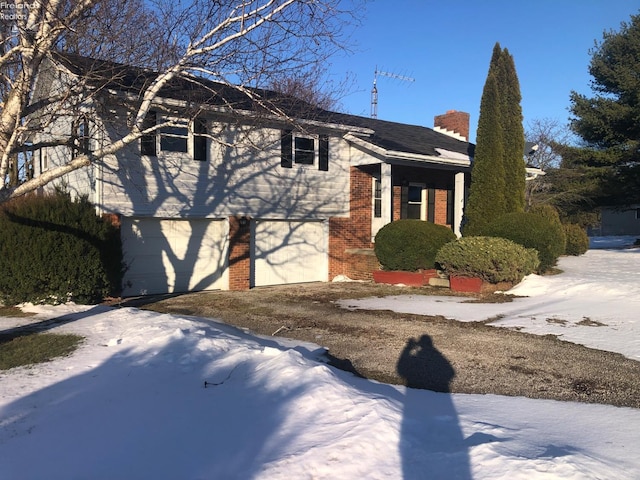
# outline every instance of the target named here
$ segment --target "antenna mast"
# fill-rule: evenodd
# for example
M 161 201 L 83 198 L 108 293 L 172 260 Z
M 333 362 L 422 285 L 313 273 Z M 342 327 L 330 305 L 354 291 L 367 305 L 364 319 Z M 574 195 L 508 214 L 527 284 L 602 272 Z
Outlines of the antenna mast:
M 371 118 L 377 118 L 378 94 L 377 83 L 377 79 L 378 75 L 387 77 L 403 81 L 412 82 L 416 80 L 411 77 L 400 75 L 383 71 L 379 71 L 376 66 L 374 74 L 373 86 L 371 92 Z

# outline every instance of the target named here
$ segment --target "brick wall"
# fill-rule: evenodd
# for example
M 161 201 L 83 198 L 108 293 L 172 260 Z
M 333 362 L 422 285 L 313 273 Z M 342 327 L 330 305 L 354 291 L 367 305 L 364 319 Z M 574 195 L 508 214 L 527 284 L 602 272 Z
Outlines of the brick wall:
M 120 214 L 112 213 L 102 213 L 102 218 L 118 229 L 121 228 L 121 216 Z
M 334 217 L 329 220 L 329 281 L 338 275 L 345 275 L 354 280 L 360 280 L 371 279 L 371 272 L 378 267 L 377 259 L 372 254 L 371 230 L 372 210 L 372 176 L 357 167 L 350 167 L 350 209 L 348 218 L 342 218 Z
M 435 204 L 434 219 L 434 223 L 441 225 L 447 225 L 447 190 L 435 190 Z
M 229 219 L 229 290 L 248 290 L 250 286 L 250 220 L 245 218 L 246 222 L 244 226 L 240 226 L 240 218 L 232 215 Z

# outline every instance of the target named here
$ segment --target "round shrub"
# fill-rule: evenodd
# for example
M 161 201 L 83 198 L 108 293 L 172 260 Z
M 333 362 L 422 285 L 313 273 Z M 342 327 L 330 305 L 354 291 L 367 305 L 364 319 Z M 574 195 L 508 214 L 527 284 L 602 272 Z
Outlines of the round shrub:
M 447 227 L 420 220 L 410 219 L 403 219 L 389 223 L 380 229 L 375 238 L 375 254 L 384 270 L 392 270 L 415 271 L 421 269 L 432 269 L 435 265 L 435 256 L 439 249 L 446 243 L 456 239 L 455 234 Z
M 576 224 L 564 224 L 566 239 L 565 255 L 569 255 L 578 256 L 584 254 L 589 248 L 589 238 L 584 228 Z
M 555 265 L 559 256 L 565 252 L 565 234 L 562 225 L 537 214 L 526 212 L 513 212 L 502 216 L 484 228 L 482 233 L 486 236 L 500 237 L 511 240 L 527 248 L 533 248 L 537 251 L 540 262 L 537 272 L 542 274 Z
M 565 248 L 566 250 L 566 236 L 564 227 L 561 221 L 560 216 L 558 211 L 553 205 L 547 204 L 536 204 L 529 208 L 528 212 L 541 216 L 545 218 L 555 225 L 561 230 L 564 236 Z
M 33 302 L 61 303 L 70 300 L 80 303 L 91 303 L 102 300 L 106 296 L 119 293 L 123 270 L 121 243 L 118 229 L 96 215 L 95 208 L 85 199 L 72 200 L 68 194 L 57 193 L 52 195 L 23 197 L 7 203 L 0 208 L 0 299 L 6 304 Z
M 436 255 L 436 261 L 444 271 L 450 275 L 456 275 L 480 278 L 486 282 L 495 283 L 503 282 L 518 283 L 527 275 L 536 271 L 539 264 L 537 250 L 526 248 L 512 241 L 502 238 L 478 236 L 476 237 L 464 237 L 444 245 Z

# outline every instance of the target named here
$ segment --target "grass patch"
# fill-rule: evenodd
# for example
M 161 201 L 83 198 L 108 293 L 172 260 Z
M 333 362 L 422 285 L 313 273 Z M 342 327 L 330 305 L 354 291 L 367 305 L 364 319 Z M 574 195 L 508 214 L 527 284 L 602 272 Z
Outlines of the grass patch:
M 29 312 L 23 312 L 20 308 L 13 306 L 4 306 L 0 305 L 0 317 L 30 317 L 35 315 L 35 313 Z
M 57 357 L 69 355 L 77 348 L 83 339 L 81 336 L 69 334 L 32 333 L 27 335 L 20 336 L 8 335 L 0 335 L 0 370 L 7 370 L 15 367 L 46 362 L 51 360 Z
M 584 317 L 582 318 L 584 319 L 577 323 L 577 325 L 584 326 L 590 326 L 599 327 L 606 326 L 608 325 L 594 320 L 592 320 L 588 317 Z

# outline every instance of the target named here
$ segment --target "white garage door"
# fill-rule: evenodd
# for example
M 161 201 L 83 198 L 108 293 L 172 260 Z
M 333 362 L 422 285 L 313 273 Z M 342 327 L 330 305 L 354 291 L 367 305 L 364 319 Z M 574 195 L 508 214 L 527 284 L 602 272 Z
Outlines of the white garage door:
M 189 220 L 177 220 L 145 218 L 124 218 L 122 225 L 121 236 L 123 243 L 124 260 L 128 268 L 124 278 L 123 296 L 180 292 L 228 288 L 227 256 L 228 250 L 228 221 L 207 219 Z
M 328 229 L 326 224 L 322 222 L 306 221 L 288 221 L 258 220 L 253 224 L 252 249 L 252 286 L 260 286 L 319 281 L 326 281 L 328 276 Z

